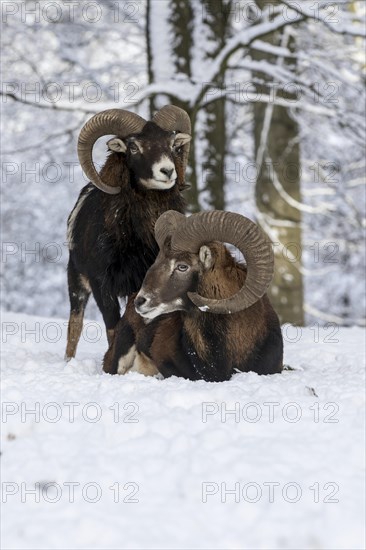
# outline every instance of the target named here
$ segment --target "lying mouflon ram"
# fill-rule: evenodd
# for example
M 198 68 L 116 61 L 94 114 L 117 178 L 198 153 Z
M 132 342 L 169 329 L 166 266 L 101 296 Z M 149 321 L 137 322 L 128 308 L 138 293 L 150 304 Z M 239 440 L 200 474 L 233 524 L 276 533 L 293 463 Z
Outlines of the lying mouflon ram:
M 125 314 L 116 327 L 116 336 L 104 359 L 104 371 L 113 374 L 134 371 L 147 375 L 161 373 L 165 378 L 174 375 L 193 380 L 201 379 L 213 382 L 227 380 L 237 371 L 253 371 L 259 374 L 281 373 L 283 357 L 283 342 L 279 320 L 265 293 L 273 276 L 273 255 L 271 243 L 256 224 L 239 214 L 217 211 L 197 213 L 188 218 L 171 210 L 160 217 L 155 226 L 155 236 L 160 248 L 159 256 L 147 273 L 140 291 L 128 301 Z M 246 261 L 246 267 L 236 262 L 224 245 L 223 242 L 231 243 L 241 251 Z
M 82 128 L 78 142 L 78 155 L 83 170 L 91 182 L 84 187 L 68 220 L 68 242 L 70 255 L 68 266 L 68 284 L 71 309 L 68 328 L 66 359 L 74 357 L 82 329 L 84 311 L 91 292 L 103 316 L 109 342 L 113 339 L 114 329 L 120 318 L 120 309 L 118 297 L 127 297 L 138 290 L 149 267 L 153 264 L 158 252 L 158 246 L 154 237 L 154 225 L 159 216 L 168 209 L 184 213 L 185 203 L 182 193 L 185 187 L 185 171 L 188 157 L 191 127 L 189 118 L 186 112 L 176 106 L 166 106 L 156 113 L 152 121 L 148 122 L 136 114 L 119 109 L 108 110 L 95 115 Z M 92 156 L 93 147 L 97 139 L 108 134 L 119 136 L 109 140 L 107 144 L 110 154 L 100 174 L 96 171 Z

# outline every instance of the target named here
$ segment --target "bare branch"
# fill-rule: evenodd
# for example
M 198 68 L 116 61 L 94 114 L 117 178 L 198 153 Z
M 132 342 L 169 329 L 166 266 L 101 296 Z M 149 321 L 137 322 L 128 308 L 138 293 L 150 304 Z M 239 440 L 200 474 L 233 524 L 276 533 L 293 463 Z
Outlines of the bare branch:
M 338 34 L 351 36 L 358 37 L 366 37 L 366 33 L 364 25 L 356 25 L 352 22 L 350 26 L 345 26 L 345 21 L 340 21 L 335 24 L 330 20 L 327 20 L 327 16 L 322 16 L 319 10 L 317 14 L 305 3 L 294 2 L 291 0 L 281 0 L 283 4 L 284 4 L 297 13 L 302 15 L 307 18 L 316 20 L 321 22 L 322 24 L 333 32 Z M 323 4 L 323 6 L 329 5 L 329 2 Z M 339 2 L 345 5 L 347 2 Z M 336 26 L 340 23 L 340 26 Z M 320 3 L 320 7 L 322 6 Z
M 8 98 L 26 105 L 43 109 L 48 109 L 56 111 L 63 111 L 90 114 L 94 114 L 98 111 L 96 109 L 90 110 L 92 109 L 86 109 L 77 105 L 71 107 L 64 105 L 56 105 L 55 103 L 51 104 L 32 102 L 21 98 L 11 93 L 5 93 L 0 90 L 0 96 L 4 97 L 8 97 Z M 3 103 L 6 103 L 6 100 L 3 100 Z

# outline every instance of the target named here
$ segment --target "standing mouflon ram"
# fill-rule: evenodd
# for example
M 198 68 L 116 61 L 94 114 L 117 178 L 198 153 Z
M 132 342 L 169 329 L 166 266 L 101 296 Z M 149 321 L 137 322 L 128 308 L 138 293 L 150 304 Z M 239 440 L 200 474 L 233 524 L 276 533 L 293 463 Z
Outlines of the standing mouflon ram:
M 150 122 L 133 113 L 119 109 L 107 110 L 92 117 L 81 130 L 78 143 L 78 153 L 81 166 L 91 182 L 83 188 L 77 202 L 68 219 L 68 241 L 70 254 L 68 266 L 68 284 L 71 309 L 68 328 L 66 358 L 74 358 L 82 327 L 84 312 L 90 293 L 92 293 L 105 321 L 109 343 L 113 340 L 114 329 L 120 317 L 119 297 L 126 297 L 139 289 L 147 271 L 157 257 L 158 247 L 154 237 L 154 224 L 161 214 L 169 209 L 184 213 L 185 202 L 181 194 L 185 187 L 185 171 L 188 157 L 191 127 L 189 118 L 186 112 L 174 106 L 166 106 L 157 113 Z M 111 153 L 100 173 L 96 171 L 92 157 L 93 146 L 97 139 L 108 134 L 119 136 L 109 140 L 107 144 Z
M 134 300 L 130 299 L 125 314 L 116 327 L 116 336 L 104 359 L 104 372 L 123 374 L 130 370 L 150 375 L 160 372 L 165 378 L 174 375 L 194 380 L 200 379 L 217 382 L 227 380 L 237 371 L 253 371 L 259 374 L 270 374 L 282 372 L 283 342 L 279 320 L 265 293 L 273 276 L 273 255 L 271 243 L 256 224 L 238 214 L 217 211 L 197 213 L 187 218 L 173 211 L 162 214 L 155 226 L 155 236 L 160 248 L 159 256 L 147 273 L 141 288 Z M 246 267 L 236 262 L 224 245 L 223 242 L 231 243 L 241 251 L 246 261 Z

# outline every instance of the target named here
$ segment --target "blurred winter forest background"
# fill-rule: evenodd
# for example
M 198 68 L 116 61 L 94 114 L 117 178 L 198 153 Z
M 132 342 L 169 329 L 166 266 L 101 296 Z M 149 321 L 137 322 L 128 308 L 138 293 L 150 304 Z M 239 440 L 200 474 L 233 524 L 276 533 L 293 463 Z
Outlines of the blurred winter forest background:
M 192 187 L 187 193 L 190 211 L 215 208 L 239 212 L 257 221 L 273 240 L 276 256 L 276 273 L 270 296 L 283 321 L 296 324 L 333 323 L 344 325 L 362 325 L 365 307 L 364 248 L 365 214 L 365 2 L 340 0 L 173 0 L 89 1 L 58 0 L 52 1 L 2 1 L 2 80 L 1 91 L 2 125 L 2 261 L 3 309 L 60 318 L 68 316 L 66 219 L 85 181 L 78 164 L 76 145 L 79 129 L 95 113 L 108 108 L 126 108 L 147 117 L 164 104 L 173 103 L 189 111 L 194 131 L 188 179 Z M 107 137 L 96 147 L 97 164 L 104 163 Z M 90 319 L 100 316 L 92 300 L 86 312 Z

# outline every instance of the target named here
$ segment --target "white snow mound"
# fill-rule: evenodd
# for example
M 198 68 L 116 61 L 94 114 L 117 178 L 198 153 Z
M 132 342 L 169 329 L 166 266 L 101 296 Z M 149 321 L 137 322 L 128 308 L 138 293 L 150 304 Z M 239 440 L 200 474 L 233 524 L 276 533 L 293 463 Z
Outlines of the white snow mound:
M 285 334 L 285 362 L 293 368 L 277 375 L 261 377 L 253 373 L 239 373 L 226 383 L 192 382 L 174 377 L 162 380 L 135 374 L 112 376 L 102 373 L 101 363 L 106 346 L 103 328 L 94 322 L 86 323 L 76 359 L 67 364 L 64 360 L 66 321 L 4 313 L 2 323 L 2 455 L 3 547 L 7 549 L 192 549 L 359 549 L 364 547 L 363 533 L 364 503 L 364 330 L 357 328 L 327 328 L 286 329 Z

